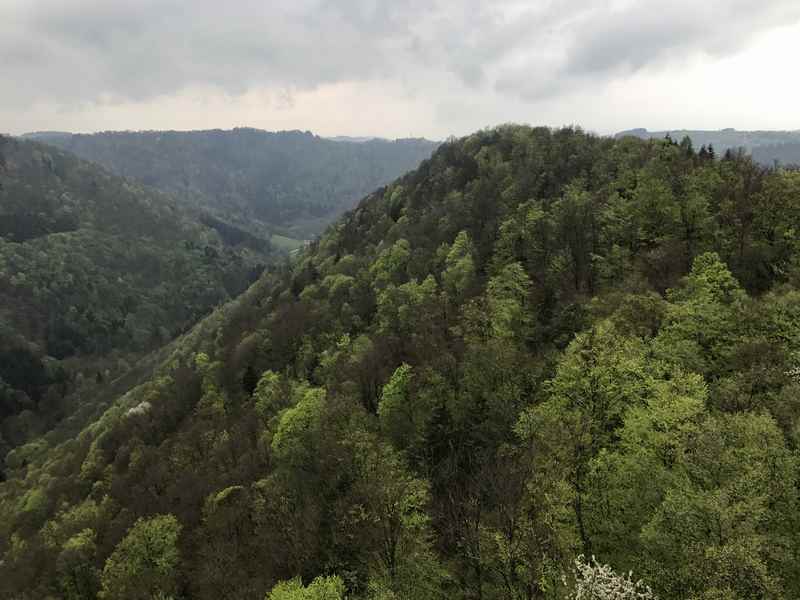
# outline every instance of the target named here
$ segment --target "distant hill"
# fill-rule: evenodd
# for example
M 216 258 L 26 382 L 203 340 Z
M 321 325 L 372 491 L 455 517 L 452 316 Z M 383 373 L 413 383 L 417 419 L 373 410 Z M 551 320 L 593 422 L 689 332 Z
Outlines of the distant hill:
M 66 412 L 62 400 L 80 388 L 81 376 L 99 380 L 125 370 L 125 362 L 174 338 L 219 304 L 241 293 L 257 277 L 271 250 L 267 242 L 189 209 L 164 194 L 111 174 L 104 169 L 51 146 L 0 135 L 0 455 L 4 445 L 15 445 L 50 425 L 38 419 L 39 408 L 46 404 L 50 422 Z
M 73 134 L 69 132 L 53 131 L 38 131 L 24 134 L 19 137 L 32 141 L 42 141 L 46 143 L 59 138 L 70 138 Z
M 107 132 L 94 134 L 37 133 L 28 135 L 40 141 L 55 145 L 108 168 L 118 174 L 135 179 L 209 210 L 219 219 L 261 235 L 274 231 L 293 238 L 306 239 L 320 233 L 327 224 L 369 192 L 414 168 L 436 148 L 439 143 L 421 139 L 390 140 L 358 138 L 327 139 L 302 131 L 269 132 L 247 128 L 230 130 L 184 131 Z
M 325 138 L 334 141 L 340 142 L 361 143 L 370 141 L 375 140 L 382 140 L 386 141 L 385 138 L 380 138 L 369 136 L 334 136 Z
M 763 164 L 771 165 L 776 161 L 784 165 L 800 166 L 800 140 L 796 142 L 767 145 L 756 147 L 752 150 L 752 155 L 755 160 Z
M 731 128 L 714 131 L 710 130 L 691 130 L 679 129 L 666 131 L 649 131 L 643 128 L 637 128 L 617 133 L 615 137 L 633 136 L 643 139 L 663 139 L 668 135 L 677 142 L 687 136 L 691 139 L 695 148 L 712 145 L 716 153 L 723 153 L 729 149 L 735 150 L 741 148 L 754 157 L 760 163 L 771 166 L 776 162 L 786 165 L 800 163 L 800 130 L 790 131 L 741 131 Z

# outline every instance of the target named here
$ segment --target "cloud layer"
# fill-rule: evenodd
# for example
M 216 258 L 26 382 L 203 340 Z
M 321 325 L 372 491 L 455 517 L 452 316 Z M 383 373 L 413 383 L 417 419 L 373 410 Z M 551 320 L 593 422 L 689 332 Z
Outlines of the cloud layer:
M 442 113 L 458 99 L 479 104 L 490 102 L 527 103 L 547 102 L 591 88 L 613 85 L 642 73 L 677 67 L 699 56 L 719 59 L 743 51 L 757 35 L 800 21 L 800 4 L 795 0 L 669 0 L 563 0 L 559 1 L 475 0 L 290 0 L 217 0 L 4 0 L 0 6 L 0 115 L 20 114 L 23 119 L 32 106 L 48 106 L 51 114 L 66 114 L 104 107 L 140 105 L 151 111 L 159 99 L 192 93 L 226 98 L 234 103 L 255 93 L 269 95 L 269 110 L 292 108 L 295 98 L 329 88 L 368 86 L 379 103 L 381 88 L 417 104 L 421 101 Z

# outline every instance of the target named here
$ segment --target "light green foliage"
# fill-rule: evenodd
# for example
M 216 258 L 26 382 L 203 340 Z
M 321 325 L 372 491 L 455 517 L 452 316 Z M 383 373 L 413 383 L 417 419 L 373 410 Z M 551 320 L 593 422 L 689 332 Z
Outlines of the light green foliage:
M 644 173 L 637 184 L 635 193 L 625 209 L 631 216 L 637 229 L 636 236 L 639 243 L 646 246 L 650 246 L 675 233 L 681 218 L 680 208 L 676 202 L 669 184 L 659 174 L 651 173 Z
M 107 560 L 101 576 L 102 588 L 100 597 L 109 600 L 148 600 L 156 594 L 173 594 L 176 586 L 176 571 L 179 561 L 177 542 L 181 527 L 173 515 L 160 515 L 155 517 L 138 519 Z
M 519 261 L 530 270 L 540 269 L 547 264 L 547 248 L 549 239 L 554 233 L 552 229 L 554 225 L 551 219 L 545 211 L 538 203 L 532 201 L 523 203 L 517 207 L 516 214 L 501 224 L 499 228 L 499 238 L 495 245 L 495 263 L 500 266 Z
M 307 390 L 296 405 L 285 410 L 281 415 L 271 446 L 275 458 L 287 467 L 300 469 L 307 468 L 317 446 L 317 438 L 322 426 L 325 407 L 325 390 L 311 388 Z
M 460 231 L 451 245 L 447 253 L 442 274 L 442 281 L 445 290 L 454 301 L 460 299 L 472 283 L 475 275 L 474 255 L 474 247 L 467 231 Z
M 344 600 L 345 587 L 340 577 L 335 576 L 330 577 L 319 577 L 315 579 L 307 586 L 303 586 L 299 578 L 278 583 L 266 596 L 266 600 Z
M 794 574 L 794 560 L 782 552 L 775 553 L 773 549 L 789 547 L 797 510 L 797 459 L 785 446 L 782 435 L 771 418 L 759 415 L 739 414 L 707 418 L 697 433 L 686 441 L 684 462 L 673 468 L 678 470 L 676 480 L 666 489 L 662 502 L 642 531 L 642 542 L 652 560 L 653 577 L 668 596 L 729 590 L 732 598 L 775 597 L 780 594 L 779 574 Z
M 415 431 L 419 429 L 418 424 L 414 422 L 414 415 L 410 405 L 409 397 L 409 387 L 412 374 L 412 367 L 404 363 L 396 369 L 389 381 L 383 388 L 378 412 L 382 425 L 393 439 L 402 443 L 410 442 Z
M 350 276 L 342 274 L 334 274 L 326 277 L 322 282 L 322 287 L 327 290 L 328 296 L 334 301 L 343 301 L 347 299 L 349 295 L 349 292 L 355 280 Z
M 665 323 L 656 341 L 657 352 L 666 359 L 675 362 L 688 370 L 695 370 L 704 374 L 712 372 L 723 373 L 730 368 L 729 361 L 740 320 L 740 309 L 745 296 L 741 288 L 728 269 L 715 253 L 707 253 L 696 257 L 691 273 L 686 277 L 683 286 L 670 291 L 668 298 L 670 303 L 665 319 Z
M 642 404 L 632 406 L 625 413 L 624 424 L 618 434 L 619 442 L 615 446 L 603 449 L 589 464 L 586 505 L 587 509 L 586 526 L 596 543 L 593 549 L 629 568 L 636 566 L 631 561 L 643 554 L 639 542 L 639 533 L 662 501 L 666 490 L 675 483 L 687 461 L 687 444 L 698 432 L 705 417 L 706 387 L 700 376 L 677 372 L 670 375 L 670 379 L 654 382 L 651 396 Z
M 379 292 L 377 298 L 379 322 L 384 330 L 394 331 L 402 335 L 410 335 L 415 332 L 417 323 L 431 317 L 431 312 L 436 310 L 436 295 L 438 287 L 433 275 L 429 275 L 421 284 L 414 279 L 399 286 L 390 284 Z
M 225 397 L 216 386 L 211 385 L 205 390 L 201 399 L 197 404 L 195 411 L 197 415 L 208 420 L 222 418 L 225 413 Z
M 194 357 L 195 367 L 202 380 L 201 390 L 202 394 L 195 408 L 195 413 L 200 417 L 209 421 L 222 418 L 225 413 L 226 405 L 226 394 L 220 387 L 217 382 L 220 367 L 219 363 L 212 362 L 206 353 L 200 352 Z
M 739 284 L 716 253 L 706 253 L 697 257 L 694 262 L 691 271 L 687 277 L 684 286 L 670 292 L 669 299 L 673 302 L 700 302 L 730 305 L 743 301 L 745 295 Z
M 288 399 L 284 397 L 285 391 L 281 384 L 281 379 L 279 375 L 270 370 L 266 370 L 260 377 L 253 395 L 256 410 L 261 417 L 266 419 L 272 417 L 281 409 L 285 407 Z
M 516 600 L 526 600 L 532 597 L 552 595 L 559 587 L 563 574 L 564 559 L 578 552 L 579 542 L 574 526 L 573 494 L 569 485 L 561 479 L 536 468 L 531 452 L 506 446 L 498 452 L 491 467 L 486 469 L 483 474 L 485 489 L 491 492 L 496 502 L 497 510 L 479 520 L 477 545 L 473 549 L 479 552 L 477 565 L 492 576 L 483 592 L 489 597 Z
M 372 553 L 370 564 L 372 590 L 392 591 L 399 598 L 417 598 L 421 600 L 439 598 L 443 572 L 431 543 L 430 519 L 426 511 L 430 499 L 428 483 L 412 475 L 398 453 L 385 442 L 378 441 L 368 435 L 354 433 L 351 438 L 354 449 L 357 476 L 354 492 L 364 502 L 357 509 L 350 512 L 343 527 L 356 531 L 365 531 Z
M 714 191 L 721 183 L 721 177 L 712 169 L 701 169 L 685 178 L 686 196 L 677 198 L 680 208 L 680 236 L 686 244 L 688 257 L 692 257 L 697 255 L 708 247 L 708 236 L 713 226 L 710 204 Z
M 626 412 L 638 406 L 644 406 L 654 391 L 652 368 L 645 362 L 645 347 L 641 341 L 620 336 L 606 321 L 589 332 L 577 336 L 559 363 L 555 376 L 547 385 L 548 400 L 542 404 L 523 412 L 516 426 L 518 436 L 545 450 L 536 459 L 540 469 L 555 481 L 563 481 L 571 487 L 575 523 L 585 552 L 593 550 L 591 514 L 586 505 L 591 499 L 589 463 L 603 450 L 616 441 L 615 430 L 621 426 Z
M 530 334 L 531 316 L 526 306 L 531 285 L 530 279 L 520 263 L 512 263 L 505 266 L 498 275 L 490 279 L 487 288 L 487 304 L 492 331 L 495 336 L 523 340 Z
M 608 443 L 611 431 L 622 422 L 622 417 L 630 407 L 643 403 L 651 393 L 652 379 L 652 367 L 645 362 L 645 345 L 639 340 L 622 336 L 607 322 L 603 322 L 588 332 L 576 336 L 558 365 L 555 376 L 548 384 L 549 400 L 541 409 L 561 414 L 565 419 L 573 420 L 574 432 L 587 437 L 588 448 L 598 449 Z
M 41 454 L 47 449 L 48 445 L 45 439 L 39 438 L 35 440 L 11 450 L 5 458 L 5 462 L 11 469 L 15 469 L 26 464 L 31 458 Z
M 64 543 L 57 560 L 57 569 L 61 575 L 60 586 L 65 600 L 81 600 L 94 597 L 98 590 L 99 572 L 94 566 L 94 561 L 97 549 L 95 540 L 96 534 L 92 529 L 84 529 L 69 539 Z
M 230 498 L 234 498 L 242 493 L 244 488 L 241 486 L 231 486 L 209 496 L 206 500 L 204 512 L 207 516 L 214 514 L 220 506 L 227 503 Z
M 320 364 L 319 369 L 327 373 L 336 369 L 340 366 L 341 362 L 355 359 L 358 354 L 371 345 L 367 340 L 361 339 L 357 339 L 355 343 L 347 333 L 340 337 L 335 346 L 322 352 L 319 360 Z
M 375 289 L 381 289 L 391 283 L 398 284 L 402 282 L 406 277 L 406 269 L 411 255 L 409 242 L 404 239 L 399 239 L 393 245 L 386 248 L 380 253 L 370 268 L 374 283 Z
M 21 502 L 20 508 L 20 512 L 24 513 L 34 520 L 40 520 L 46 513 L 48 501 L 47 496 L 44 490 L 37 488 L 26 493 Z
M 196 354 L 194 362 L 197 368 L 201 375 L 205 376 L 209 372 L 210 368 L 210 360 L 208 355 L 204 352 L 200 352 Z
M 56 518 L 50 520 L 42 527 L 41 534 L 45 544 L 51 547 L 59 547 L 67 541 L 71 536 L 95 526 L 97 521 L 103 514 L 103 506 L 91 499 L 87 499 L 82 502 L 58 514 Z

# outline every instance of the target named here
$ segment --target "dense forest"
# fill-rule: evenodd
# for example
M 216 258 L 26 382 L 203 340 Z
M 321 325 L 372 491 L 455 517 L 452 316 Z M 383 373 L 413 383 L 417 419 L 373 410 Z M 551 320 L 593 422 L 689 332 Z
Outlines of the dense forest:
M 3 471 L 2 457 L 13 447 L 48 430 L 53 423 L 72 412 L 86 395 L 96 394 L 96 384 L 126 372 L 132 361 L 184 332 L 215 307 L 239 295 L 255 280 L 271 255 L 269 244 L 244 232 L 217 232 L 208 217 L 182 209 L 178 203 L 162 194 L 114 176 L 99 168 L 55 148 L 0 136 L 0 477 Z
M 88 135 L 75 135 L 55 132 L 31 134 L 34 138 L 60 147 L 104 166 L 117 174 L 130 177 L 204 207 L 222 220 L 261 236 L 275 232 L 301 240 L 313 237 L 343 212 L 352 208 L 363 196 L 415 167 L 433 151 L 437 144 L 424 139 L 405 139 L 393 141 L 375 139 L 352 142 L 330 140 L 300 131 L 270 132 L 240 127 L 231 131 L 216 130 L 183 132 L 165 131 L 126 132 L 107 132 Z
M 616 137 L 632 136 L 648 139 L 662 139 L 668 135 L 679 141 L 688 136 L 698 148 L 704 146 L 722 154 L 729 150 L 734 152 L 742 149 L 753 156 L 755 161 L 766 166 L 772 166 L 776 163 L 783 165 L 800 165 L 800 131 L 743 131 L 730 128 L 716 131 L 708 130 L 687 130 L 681 129 L 670 131 L 650 131 L 641 128 L 619 132 Z
M 8 480 L 0 484 L 0 596 L 5 598 L 342 600 L 652 599 L 743 600 L 800 598 L 800 402 L 800 173 L 761 166 L 742 154 L 699 153 L 689 141 L 599 138 L 576 130 L 504 126 L 445 143 L 416 170 L 369 195 L 291 262 L 271 267 L 244 294 L 217 310 L 172 344 L 148 381 L 120 395 L 100 418 L 72 437 L 55 431 L 8 454 Z

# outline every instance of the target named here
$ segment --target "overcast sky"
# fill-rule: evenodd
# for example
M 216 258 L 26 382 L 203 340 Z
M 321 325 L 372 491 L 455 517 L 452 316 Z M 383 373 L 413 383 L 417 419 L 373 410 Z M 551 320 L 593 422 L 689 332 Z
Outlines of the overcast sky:
M 673 129 L 681 128 L 800 129 L 800 79 L 796 73 L 800 49 L 800 0 L 440 0 L 0 0 L 0 130 L 16 134 L 31 130 L 188 129 L 252 126 L 267 129 L 308 129 L 320 134 L 447 137 L 508 121 L 550 125 L 577 124 L 603 134 L 634 127 Z

